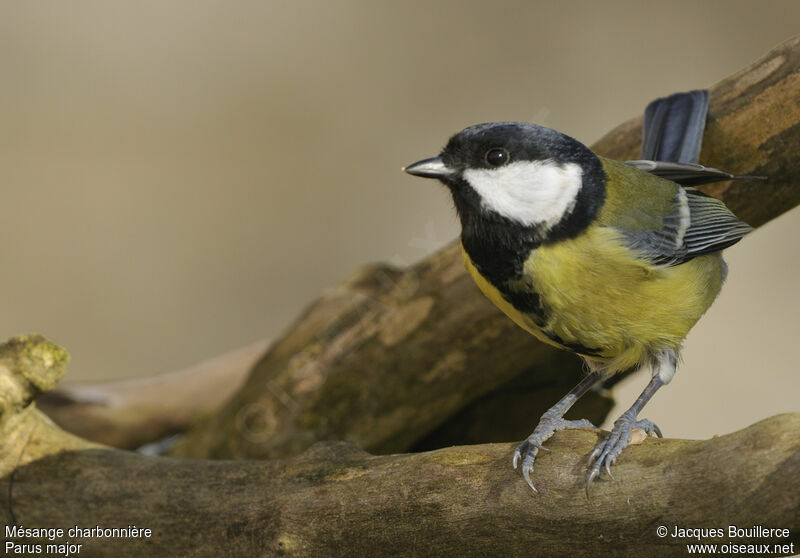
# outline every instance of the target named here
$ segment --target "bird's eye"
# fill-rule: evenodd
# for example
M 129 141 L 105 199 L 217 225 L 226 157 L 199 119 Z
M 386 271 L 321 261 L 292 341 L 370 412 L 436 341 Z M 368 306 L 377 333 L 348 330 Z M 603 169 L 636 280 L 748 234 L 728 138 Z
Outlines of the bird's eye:
M 498 167 L 502 166 L 506 164 L 510 161 L 510 154 L 506 149 L 502 148 L 493 148 L 488 150 L 485 156 L 486 163 L 493 167 Z

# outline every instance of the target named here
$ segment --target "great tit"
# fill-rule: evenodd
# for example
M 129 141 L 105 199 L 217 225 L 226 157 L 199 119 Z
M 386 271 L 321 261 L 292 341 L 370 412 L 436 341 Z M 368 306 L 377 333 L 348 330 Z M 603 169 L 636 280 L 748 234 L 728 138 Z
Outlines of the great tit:
M 567 420 L 562 417 L 580 396 L 613 374 L 634 367 L 651 367 L 653 377 L 634 404 L 615 421 L 611 434 L 598 444 L 590 456 L 586 490 L 604 467 L 610 476 L 610 468 L 630 440 L 634 427 L 661 437 L 661 431 L 653 422 L 638 419 L 639 412 L 658 389 L 672 380 L 684 337 L 717 297 L 727 273 L 720 251 L 740 240 L 751 228 L 736 218 L 722 202 L 701 192 L 690 185 L 741 177 L 697 164 L 708 102 L 707 91 L 695 91 L 656 100 L 646 109 L 642 160 L 621 162 L 598 156 L 577 140 L 549 128 L 522 122 L 501 122 L 473 125 L 452 136 L 439 156 L 414 163 L 403 170 L 415 176 L 439 179 L 450 191 L 463 229 L 460 236 L 464 265 L 481 291 L 518 325 L 543 342 L 575 352 L 585 360 L 589 372 L 569 393 L 543 414 L 533 433 L 516 450 L 512 459 L 515 470 L 522 460 L 522 473 L 529 486 L 536 491 L 530 476 L 537 453 L 556 430 L 594 426 L 586 420 Z

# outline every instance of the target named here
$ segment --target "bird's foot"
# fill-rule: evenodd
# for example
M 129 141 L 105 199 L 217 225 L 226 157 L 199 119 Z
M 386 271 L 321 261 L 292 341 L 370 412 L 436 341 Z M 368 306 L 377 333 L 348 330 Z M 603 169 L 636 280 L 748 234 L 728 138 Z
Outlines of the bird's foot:
M 543 447 L 543 443 L 547 440 L 557 431 L 570 428 L 596 428 L 591 422 L 585 419 L 577 420 L 566 420 L 560 415 L 548 411 L 541 418 L 533 433 L 515 450 L 513 458 L 513 466 L 515 470 L 522 459 L 522 476 L 533 491 L 537 492 L 530 477 L 536 456 L 540 450 L 550 451 Z
M 637 428 L 643 430 L 649 435 L 655 435 L 659 437 L 663 437 L 659 427 L 648 419 L 636 420 L 636 415 L 628 411 L 615 421 L 614 426 L 609 436 L 599 443 L 589 457 L 589 465 L 590 469 L 586 485 L 587 495 L 591 484 L 603 468 L 612 479 L 611 468 L 622 451 L 630 442 L 633 429 Z

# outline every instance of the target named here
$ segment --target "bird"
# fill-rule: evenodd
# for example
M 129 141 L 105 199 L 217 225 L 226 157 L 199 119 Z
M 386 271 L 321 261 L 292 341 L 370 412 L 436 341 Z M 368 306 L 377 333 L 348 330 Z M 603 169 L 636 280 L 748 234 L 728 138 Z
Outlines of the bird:
M 645 108 L 641 160 L 619 161 L 599 156 L 577 140 L 550 128 L 526 122 L 490 122 L 470 126 L 452 136 L 438 155 L 403 167 L 411 175 L 439 180 L 450 191 L 461 226 L 460 243 L 464 265 L 481 292 L 515 323 L 544 343 L 576 353 L 586 362 L 586 373 L 579 383 L 542 415 L 531 435 L 514 452 L 512 463 L 536 493 L 531 476 L 536 456 L 554 432 L 570 428 L 595 428 L 587 419 L 568 420 L 563 417 L 578 398 L 613 375 L 629 369 L 651 369 L 650 381 L 631 407 L 615 421 L 610 435 L 600 441 L 589 456 L 586 491 L 603 470 L 612 478 L 611 467 L 629 442 L 634 428 L 662 438 L 659 426 L 638 416 L 654 393 L 673 379 L 684 338 L 717 297 L 728 271 L 720 252 L 753 230 L 719 201 L 694 187 L 719 180 L 765 178 L 734 174 L 698 164 L 708 107 L 709 91 L 697 90 L 656 99 Z

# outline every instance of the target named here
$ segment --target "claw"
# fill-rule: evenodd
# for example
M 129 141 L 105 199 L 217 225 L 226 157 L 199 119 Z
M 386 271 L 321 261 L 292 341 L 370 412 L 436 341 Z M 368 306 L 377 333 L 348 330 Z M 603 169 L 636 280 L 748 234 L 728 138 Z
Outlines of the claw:
M 660 429 L 657 425 L 654 424 L 654 431 L 659 438 L 663 438 L 663 435 Z
M 596 479 L 599 474 L 599 470 L 593 468 L 590 472 L 589 476 L 588 476 L 586 485 L 586 489 L 587 499 L 589 496 L 589 491 L 593 481 Z
M 524 466 L 523 469 L 522 473 L 525 480 L 528 485 L 533 491 L 534 493 L 538 493 L 537 489 L 534 486 L 530 477 L 530 473 L 532 470 L 532 466 L 530 469 L 526 469 Z
M 635 422 L 633 426 L 634 429 L 641 429 L 649 435 L 653 435 L 654 434 L 659 437 L 663 439 L 663 435 L 658 425 L 647 419 L 643 419 Z
M 536 492 L 530 477 L 535 459 L 540 450 L 547 452 L 552 451 L 543 445 L 556 431 L 568 428 L 585 427 L 593 427 L 589 421 L 584 419 L 579 421 L 571 421 L 558 417 L 545 416 L 528 439 L 518 446 L 514 453 L 512 464 L 515 470 L 518 466 L 522 458 L 522 473 L 528 485 Z
M 530 487 L 534 492 L 538 492 L 534 486 L 532 481 L 530 475 L 533 469 L 533 464 L 536 454 L 535 450 L 530 449 L 526 455 L 522 465 L 522 473 L 525 480 Z
M 649 435 L 655 432 L 660 438 L 661 432 L 657 425 L 647 419 L 637 420 L 638 415 L 642 408 L 652 396 L 664 383 L 661 372 L 659 367 L 659 373 L 654 372 L 652 379 L 631 408 L 630 408 L 617 419 L 609 436 L 599 442 L 590 455 L 588 465 L 590 469 L 587 479 L 587 498 L 589 493 L 589 487 L 594 480 L 599 477 L 601 469 L 605 469 L 612 479 L 611 469 L 620 454 L 631 442 L 633 428 L 641 429 Z M 657 365 L 665 367 L 666 372 L 673 372 L 677 358 L 672 350 L 658 354 Z
M 602 452 L 603 447 L 601 442 L 601 444 L 598 444 L 589 456 L 588 465 L 591 466 L 593 465 L 595 461 L 599 456 Z
M 587 480 L 587 496 L 588 494 L 588 487 L 599 475 L 603 469 L 613 481 L 614 478 L 611 469 L 620 454 L 631 441 L 631 432 L 635 427 L 649 433 L 655 433 L 660 435 L 660 431 L 656 425 L 648 420 L 633 421 L 624 417 L 616 421 L 610 435 L 598 444 L 589 456 L 588 463 L 590 470 Z
M 603 373 L 598 369 L 592 369 L 581 381 L 560 400 L 542 415 L 539 422 L 531 435 L 521 444 L 517 447 L 512 460 L 513 465 L 515 470 L 522 459 L 522 473 L 527 483 L 533 491 L 537 492 L 530 478 L 535 458 L 539 450 L 551 451 L 543 445 L 556 431 L 571 428 L 594 427 L 588 420 L 567 420 L 563 418 L 565 413 L 571 408 L 575 401 L 604 378 Z

